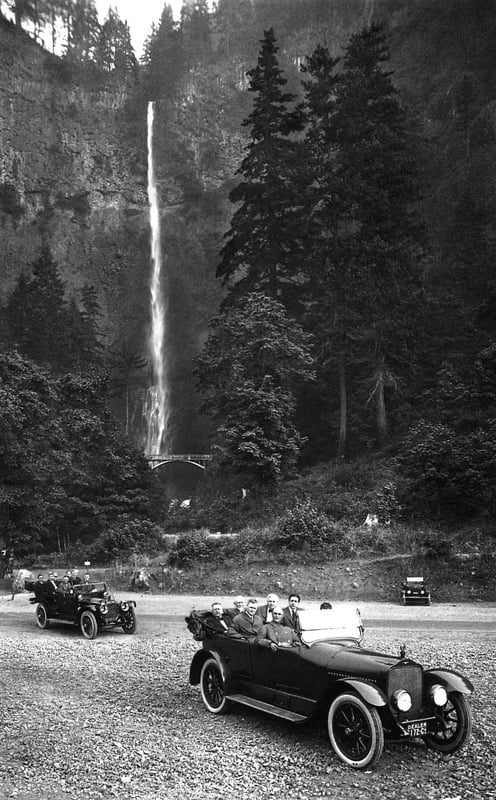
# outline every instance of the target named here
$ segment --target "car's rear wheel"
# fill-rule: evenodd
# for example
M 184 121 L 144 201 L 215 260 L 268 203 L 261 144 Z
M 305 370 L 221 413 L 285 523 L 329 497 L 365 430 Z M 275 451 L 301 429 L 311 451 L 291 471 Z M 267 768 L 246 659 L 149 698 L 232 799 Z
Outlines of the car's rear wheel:
M 360 698 L 353 694 L 341 694 L 331 704 L 328 716 L 328 731 L 331 744 L 338 757 L 348 765 L 357 769 L 372 768 L 380 759 L 384 745 L 384 734 L 380 718 L 376 708 L 367 704 Z
M 47 610 L 44 604 L 42 603 L 37 605 L 36 612 L 36 623 L 38 627 L 42 629 L 46 629 L 49 625 L 49 620 Z
M 214 658 L 208 658 L 205 662 L 202 667 L 200 678 L 200 686 L 202 699 L 206 707 L 211 713 L 218 714 L 226 713 L 230 709 L 231 703 L 225 696 L 225 681 L 220 666 Z
M 136 630 L 137 625 L 136 616 L 134 608 L 130 607 L 125 613 L 125 620 L 122 626 L 124 633 L 129 634 L 133 634 Z
M 86 610 L 82 612 L 80 619 L 80 629 L 84 638 L 91 640 L 96 638 L 98 631 L 98 627 L 96 618 L 94 614 L 90 610 Z
M 447 704 L 437 712 L 438 730 L 423 737 L 425 743 L 429 748 L 442 753 L 452 753 L 461 748 L 469 737 L 472 729 L 472 716 L 469 704 L 465 696 L 457 692 L 453 692 L 448 695 Z

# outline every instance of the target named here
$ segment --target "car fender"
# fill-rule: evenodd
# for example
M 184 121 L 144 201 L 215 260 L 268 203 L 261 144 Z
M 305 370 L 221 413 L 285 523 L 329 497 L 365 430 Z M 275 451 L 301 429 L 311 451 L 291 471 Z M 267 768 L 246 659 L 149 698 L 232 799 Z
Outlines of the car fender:
M 469 695 L 473 693 L 474 687 L 470 680 L 460 673 L 447 669 L 429 669 L 424 672 L 426 683 L 430 686 L 437 682 L 441 683 L 448 691 L 455 691 L 464 694 Z
M 360 696 L 362 700 L 370 705 L 377 707 L 386 706 L 387 704 L 387 700 L 383 692 L 375 686 L 357 679 L 345 679 L 335 682 L 336 695 L 341 693 L 341 689 L 351 689 Z
M 232 671 L 226 664 L 224 659 L 214 650 L 201 649 L 196 652 L 190 666 L 189 682 L 193 685 L 198 685 L 200 681 L 201 670 L 206 660 L 210 658 L 214 658 L 218 664 L 223 677 L 225 686 L 228 685 L 232 677 Z

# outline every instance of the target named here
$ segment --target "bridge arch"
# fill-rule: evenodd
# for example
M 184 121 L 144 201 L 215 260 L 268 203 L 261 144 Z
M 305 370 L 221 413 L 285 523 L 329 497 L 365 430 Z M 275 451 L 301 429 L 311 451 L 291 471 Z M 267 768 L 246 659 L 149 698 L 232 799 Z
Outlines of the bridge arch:
M 188 463 L 203 470 L 205 469 L 208 462 L 212 460 L 212 456 L 209 454 L 167 454 L 163 455 L 145 455 L 152 469 L 155 469 L 166 464 L 177 462 Z

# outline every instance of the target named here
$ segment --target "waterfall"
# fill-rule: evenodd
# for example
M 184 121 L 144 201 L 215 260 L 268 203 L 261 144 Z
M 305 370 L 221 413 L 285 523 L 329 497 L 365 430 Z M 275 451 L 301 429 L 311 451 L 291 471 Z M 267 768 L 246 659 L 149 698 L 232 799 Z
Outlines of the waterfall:
M 165 322 L 167 309 L 162 290 L 161 234 L 160 229 L 160 211 L 154 164 L 153 149 L 154 103 L 149 101 L 147 117 L 148 179 L 148 189 L 151 255 L 151 269 L 150 292 L 151 327 L 149 345 L 153 375 L 153 385 L 149 388 L 144 411 L 147 423 L 146 453 L 152 455 L 162 455 L 167 451 L 168 391 L 164 348 Z

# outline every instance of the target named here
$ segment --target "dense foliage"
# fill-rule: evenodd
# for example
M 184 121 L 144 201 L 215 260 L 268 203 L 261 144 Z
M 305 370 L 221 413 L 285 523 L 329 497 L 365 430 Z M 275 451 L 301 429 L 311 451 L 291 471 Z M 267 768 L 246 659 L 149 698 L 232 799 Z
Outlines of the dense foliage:
M 56 377 L 14 352 L 0 354 L 0 518 L 5 545 L 15 550 L 16 554 L 46 552 L 74 547 L 79 543 L 90 543 L 112 523 L 123 517 L 148 518 L 153 512 L 153 494 L 152 475 L 143 456 L 127 443 L 113 422 L 106 405 L 104 384 L 98 376 L 64 374 Z
M 86 65 L 91 73 L 130 75 L 138 81 L 125 112 L 141 119 L 146 98 L 161 100 L 168 113 L 179 96 L 178 131 L 162 133 L 162 154 L 184 204 L 176 266 L 187 302 L 209 305 L 215 266 L 227 292 L 221 314 L 212 321 L 205 349 L 198 360 L 198 376 L 221 470 L 219 481 L 191 514 L 166 520 L 201 528 L 239 529 L 249 515 L 246 506 L 228 509 L 226 475 L 235 474 L 240 485 L 270 485 L 278 490 L 264 508 L 271 521 L 281 517 L 277 536 L 316 541 L 363 520 L 369 511 L 386 523 L 409 515 L 452 518 L 494 514 L 495 410 L 492 370 L 496 329 L 494 262 L 496 231 L 490 164 L 494 163 L 495 56 L 490 51 L 495 22 L 484 3 L 478 15 L 464 2 L 379 3 L 380 10 L 395 8 L 384 28 L 368 23 L 360 0 L 220 0 L 210 12 L 206 2 L 185 3 L 178 23 L 165 6 L 159 25 L 151 31 L 139 70 L 130 45 L 129 32 L 113 10 L 99 26 L 92 0 L 4 2 L 0 9 L 14 13 L 16 25 L 37 36 L 51 34 L 53 52 L 63 52 L 66 63 Z M 50 253 L 45 248 L 13 288 L 0 329 L 1 344 L 36 362 L 36 397 L 3 384 L 4 456 L 13 477 L 1 494 L 16 538 L 51 548 L 80 536 L 86 542 L 98 535 L 97 552 L 130 551 L 127 541 L 141 541 L 132 519 L 120 540 L 120 514 L 152 515 L 148 501 L 129 495 L 131 482 L 150 479 L 125 468 L 129 481 L 119 492 L 113 482 L 114 434 L 99 421 L 108 388 L 87 373 L 102 362 L 96 296 L 89 285 L 79 296 L 68 297 Z M 127 433 L 130 388 L 142 379 L 147 362 L 131 342 L 116 342 L 104 358 L 113 371 L 112 391 L 122 393 Z M 22 212 L 15 185 L 0 186 L 0 206 L 15 224 Z M 94 386 L 75 413 L 72 397 L 60 399 L 61 380 Z M 237 122 L 246 147 L 229 176 L 222 170 L 239 155 L 229 136 Z M 381 448 L 381 466 L 360 484 L 361 464 Z M 425 59 L 418 41 L 439 35 L 441 44 Z M 295 483 L 287 480 L 303 462 L 314 468 Z M 230 191 L 232 218 L 226 227 L 223 202 Z M 105 462 L 101 445 L 108 433 L 111 453 Z M 84 454 L 88 445 L 93 455 L 74 460 L 71 447 Z M 107 479 L 112 502 L 100 496 Z M 33 401 L 33 428 L 20 423 L 30 415 Z M 194 351 L 193 335 L 180 346 Z M 314 465 L 336 459 L 328 470 Z M 384 33 L 393 53 L 394 74 Z M 208 129 L 209 113 L 217 136 Z
M 215 449 L 220 465 L 243 474 L 250 485 L 276 482 L 294 472 L 302 438 L 294 426 L 295 404 L 294 388 L 298 382 L 311 380 L 313 376 L 309 336 L 287 316 L 282 305 L 261 293 L 251 293 L 244 298 L 243 303 L 231 306 L 223 314 L 212 321 L 210 335 L 203 351 L 197 359 L 199 385 L 205 397 L 204 409 L 218 425 Z

